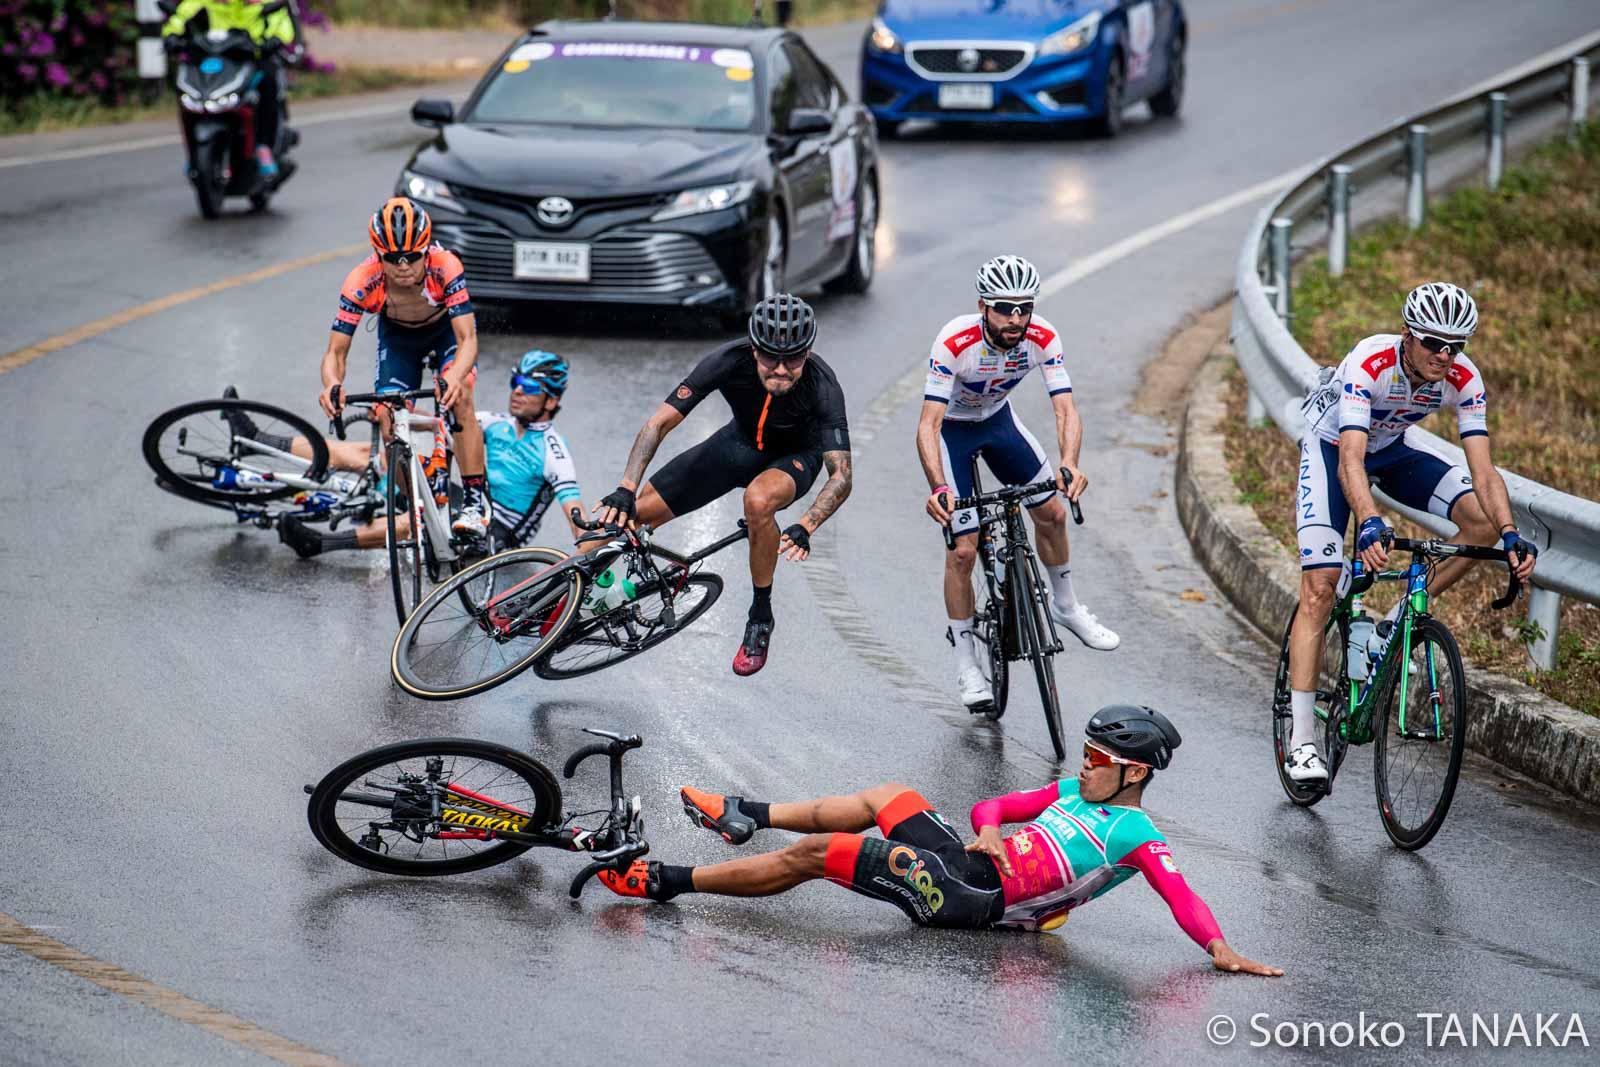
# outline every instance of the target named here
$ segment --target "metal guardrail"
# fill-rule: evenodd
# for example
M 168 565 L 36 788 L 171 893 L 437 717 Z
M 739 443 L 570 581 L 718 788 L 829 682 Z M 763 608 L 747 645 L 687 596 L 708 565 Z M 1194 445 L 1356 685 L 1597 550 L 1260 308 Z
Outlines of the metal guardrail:
M 1298 440 L 1305 426 L 1298 409 L 1319 368 L 1285 326 L 1291 312 L 1290 238 L 1295 225 L 1327 210 L 1330 272 L 1342 273 L 1349 236 L 1349 196 L 1358 183 L 1404 166 L 1407 180 L 1406 216 L 1413 229 L 1426 220 L 1426 155 L 1483 135 L 1486 148 L 1486 181 L 1491 189 L 1498 187 L 1503 168 L 1506 124 L 1562 106 L 1567 108 L 1569 136 L 1587 118 L 1589 67 L 1600 60 L 1600 32 L 1573 42 L 1563 59 L 1485 90 L 1463 95 L 1399 123 L 1311 167 L 1304 177 L 1261 211 L 1248 231 L 1237 261 L 1232 336 L 1237 358 L 1250 386 L 1249 417 L 1253 423 L 1269 417 L 1287 434 Z M 1561 594 L 1600 604 L 1600 503 L 1585 500 L 1503 470 L 1518 528 L 1540 548 L 1529 601 L 1529 620 L 1538 623 L 1543 635 L 1529 645 L 1531 656 L 1542 669 L 1554 667 Z M 1379 492 L 1381 501 L 1435 532 L 1454 534 L 1453 524 L 1399 505 Z M 1462 450 L 1415 428 L 1429 446 L 1462 463 Z

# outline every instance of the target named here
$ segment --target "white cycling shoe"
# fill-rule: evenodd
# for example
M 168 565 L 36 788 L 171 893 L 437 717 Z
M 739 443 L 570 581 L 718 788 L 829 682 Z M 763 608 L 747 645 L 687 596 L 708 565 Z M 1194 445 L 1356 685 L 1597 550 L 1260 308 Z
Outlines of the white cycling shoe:
M 1061 610 L 1055 601 L 1051 598 L 1050 607 L 1052 618 L 1071 632 L 1086 646 L 1095 650 L 1108 651 L 1116 649 L 1120 644 L 1120 636 L 1098 622 L 1097 618 L 1080 602 L 1070 612 Z
M 958 676 L 958 688 L 963 705 L 971 712 L 985 711 L 993 707 L 995 702 L 992 690 L 980 669 L 976 666 L 963 669 Z
M 487 533 L 489 526 L 489 519 L 482 508 L 474 502 L 464 506 L 457 516 L 453 524 L 453 530 L 475 536 L 482 536 Z
M 1296 782 L 1325 782 L 1328 777 L 1328 770 L 1318 749 L 1314 742 L 1305 742 L 1292 749 L 1284 765 L 1284 771 L 1290 779 Z

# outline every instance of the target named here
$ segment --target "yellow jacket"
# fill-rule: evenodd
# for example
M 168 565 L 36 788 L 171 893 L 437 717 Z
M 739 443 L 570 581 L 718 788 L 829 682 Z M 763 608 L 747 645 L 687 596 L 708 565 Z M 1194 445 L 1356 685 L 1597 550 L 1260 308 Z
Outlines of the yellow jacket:
M 263 19 L 259 8 L 264 5 L 253 0 L 180 0 L 177 10 L 162 28 L 163 36 L 182 34 L 187 21 L 203 9 L 208 11 L 211 28 L 219 30 L 239 29 L 247 31 L 255 42 L 261 42 L 269 37 L 276 38 L 288 45 L 295 43 L 295 27 L 287 6 Z

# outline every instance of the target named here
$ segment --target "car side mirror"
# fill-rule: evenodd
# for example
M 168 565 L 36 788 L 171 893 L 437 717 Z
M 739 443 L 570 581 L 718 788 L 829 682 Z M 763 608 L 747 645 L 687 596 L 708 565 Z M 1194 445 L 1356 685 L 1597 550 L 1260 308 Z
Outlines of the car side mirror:
M 832 115 L 825 110 L 812 108 L 796 108 L 791 111 L 785 133 L 793 136 L 802 137 L 830 133 L 834 124 Z
M 426 127 L 441 128 L 454 122 L 453 104 L 449 100 L 433 99 L 423 99 L 415 102 L 411 110 L 411 116 L 414 123 Z

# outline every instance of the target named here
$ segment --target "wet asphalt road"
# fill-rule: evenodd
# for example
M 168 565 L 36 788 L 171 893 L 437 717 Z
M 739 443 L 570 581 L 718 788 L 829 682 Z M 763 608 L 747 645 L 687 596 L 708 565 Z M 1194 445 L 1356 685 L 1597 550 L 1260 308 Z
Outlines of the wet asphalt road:
M 1125 639 L 1112 655 L 1072 647 L 1057 663 L 1071 732 L 1108 701 L 1148 701 L 1174 715 L 1186 743 L 1147 801 L 1183 869 L 1237 950 L 1289 970 L 1275 981 L 1217 976 L 1148 890 L 1135 884 L 1093 904 L 1053 937 L 918 932 L 895 911 L 818 883 L 768 902 L 688 898 L 666 908 L 617 903 L 596 885 L 575 905 L 564 894 L 576 858 L 538 850 L 503 867 L 439 882 L 384 878 L 343 865 L 308 834 L 300 786 L 361 749 L 445 733 L 520 745 L 555 766 L 593 724 L 643 733 L 628 785 L 645 797 L 654 858 L 711 863 L 731 853 L 674 811 L 678 784 L 787 800 L 897 779 L 915 784 L 961 826 L 971 802 L 1052 776 L 1036 695 L 1021 687 L 1000 730 L 967 722 L 956 704 L 938 589 L 941 541 L 924 516 L 912 438 L 924 351 L 938 325 L 971 306 L 970 272 L 987 254 L 1014 249 L 1051 272 L 1164 220 L 1291 169 L 1392 120 L 1595 27 L 1590 3 L 1195 1 L 1190 94 L 1181 122 L 1132 121 L 1119 141 L 923 131 L 884 145 L 880 276 L 868 297 L 819 299 L 823 351 L 846 386 L 857 450 L 856 489 L 805 565 L 780 568 L 773 662 L 751 680 L 729 673 L 749 587 L 738 548 L 714 561 L 730 590 L 700 625 L 656 652 L 585 681 L 524 681 L 454 705 L 413 701 L 387 680 L 393 622 L 383 561 L 351 555 L 302 563 L 271 538 L 154 490 L 137 447 L 155 413 L 235 383 L 243 394 L 313 414 L 317 365 L 345 260 L 297 270 L 156 314 L 0 377 L 11 426 L 0 481 L 18 489 L 0 517 L 0 586 L 11 636 L 0 647 L 7 830 L 0 838 L 0 911 L 96 957 L 353 1064 L 448 1058 L 494 1064 L 621 1054 L 648 1062 L 744 1061 L 891 1062 L 951 1054 L 978 1063 L 1218 1057 L 1203 1028 L 1219 1012 L 1239 1020 L 1239 1061 L 1306 1056 L 1244 1046 L 1252 1012 L 1280 1021 L 1400 1020 L 1409 1034 L 1394 1060 L 1432 1057 L 1419 1011 L 1586 1014 L 1590 1040 L 1600 1040 L 1598 818 L 1473 761 L 1443 833 L 1419 856 L 1391 849 L 1373 809 L 1369 752 L 1353 753 L 1332 799 L 1309 813 L 1288 806 L 1272 773 L 1264 705 L 1273 654 L 1225 608 L 1191 557 L 1171 506 L 1172 431 L 1130 410 L 1142 367 L 1187 315 L 1223 299 L 1249 205 L 1189 228 L 1063 290 L 1040 308 L 1062 329 L 1086 431 L 1087 525 L 1071 531 L 1079 595 Z M 298 175 L 269 215 L 201 223 L 171 147 L 0 170 L 0 200 L 10 240 L 0 352 L 181 289 L 350 244 L 419 131 L 395 115 L 308 128 Z M 562 418 L 590 502 L 612 486 L 638 422 L 716 339 L 683 322 L 618 321 L 545 310 L 483 319 L 484 401 L 493 401 L 513 356 L 536 344 L 572 354 L 575 383 Z M 0 1063 L 211 1063 L 260 1057 L 0 945 Z M 672 524 L 662 541 L 693 548 L 732 527 L 733 500 Z M 853 81 L 855 29 L 812 33 L 825 58 Z M 723 416 L 711 401 L 669 441 L 668 454 L 712 432 Z M 1018 401 L 1025 422 L 1049 430 L 1043 389 L 1025 385 Z M 566 791 L 572 808 L 604 796 L 594 771 Z M 360 386 L 373 340 L 360 333 L 349 381 Z

